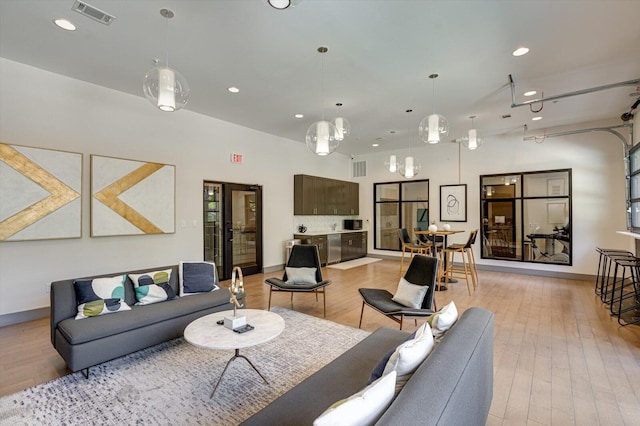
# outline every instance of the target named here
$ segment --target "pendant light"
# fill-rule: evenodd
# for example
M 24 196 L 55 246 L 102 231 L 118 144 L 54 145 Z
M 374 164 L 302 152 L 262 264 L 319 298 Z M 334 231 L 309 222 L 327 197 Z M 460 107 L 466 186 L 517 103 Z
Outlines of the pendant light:
M 426 143 L 433 144 L 440 142 L 441 138 L 449 134 L 449 126 L 446 118 L 441 115 L 435 113 L 435 80 L 438 76 L 438 74 L 432 74 L 428 76 L 433 81 L 433 94 L 432 98 L 433 108 L 433 113 L 427 116 L 420 122 L 419 129 L 420 138 Z
M 468 133 L 468 137 L 462 141 L 469 150 L 475 150 L 481 146 L 483 142 L 483 139 L 479 137 L 477 130 L 474 128 L 473 121 L 476 116 L 474 115 L 469 117 L 472 121 L 471 128 Z
M 351 127 L 349 121 L 345 118 L 338 116 L 332 120 L 332 122 L 336 128 L 337 132 L 335 137 L 340 141 L 344 140 L 346 136 L 350 135 Z M 336 103 L 336 107 L 340 107 L 344 104 L 340 103 Z
M 408 179 L 415 177 L 418 173 L 421 168 L 420 163 L 416 162 L 413 156 L 412 157 L 411 142 L 412 138 L 410 128 L 410 115 L 412 111 L 411 109 L 406 110 L 408 118 L 408 125 L 407 127 L 410 140 L 409 151 L 409 156 L 405 157 L 404 163 L 399 165 L 398 168 L 399 173 L 404 177 Z
M 301 0 L 267 0 L 267 3 L 272 7 L 279 10 L 282 10 L 296 6 L 300 1 Z
M 143 91 L 146 98 L 153 104 L 162 111 L 171 112 L 178 110 L 185 106 L 188 100 L 190 89 L 184 77 L 177 71 L 169 67 L 168 40 L 168 21 L 174 17 L 174 12 L 168 9 L 161 9 L 160 13 L 166 20 L 167 25 L 166 34 L 166 59 L 165 66 L 158 66 L 159 61 L 154 61 L 156 66 L 147 72 L 144 79 L 143 86 Z
M 396 173 L 398 170 L 401 163 L 397 161 L 397 155 L 393 154 L 388 157 L 384 164 L 385 165 L 385 169 L 391 173 Z M 395 145 L 394 135 L 396 134 L 396 130 L 390 130 L 389 132 L 391 135 L 391 145 Z
M 336 138 L 337 130 L 334 124 L 324 119 L 324 87 L 323 82 L 324 60 L 324 54 L 328 51 L 328 47 L 320 47 L 316 50 L 322 55 L 321 89 L 322 120 L 314 123 L 308 128 L 305 139 L 307 147 L 315 154 L 321 156 L 325 156 L 331 154 L 338 147 L 340 140 Z

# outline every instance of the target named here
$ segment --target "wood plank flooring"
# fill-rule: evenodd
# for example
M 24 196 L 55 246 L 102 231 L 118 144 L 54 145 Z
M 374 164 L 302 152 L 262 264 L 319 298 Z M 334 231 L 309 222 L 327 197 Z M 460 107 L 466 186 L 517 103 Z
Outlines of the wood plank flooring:
M 479 271 L 480 283 L 476 292 L 468 296 L 465 283 L 450 284 L 447 291 L 435 293 L 437 305 L 441 306 L 453 299 L 461 312 L 472 306 L 480 306 L 495 312 L 494 395 L 487 425 L 637 425 L 640 418 L 640 326 L 620 327 L 593 293 L 593 282 L 548 278 L 495 272 Z M 0 395 L 6 395 L 69 373 L 62 360 L 51 346 L 48 318 L 0 328 Z M 384 260 L 348 270 L 323 269 L 324 276 L 334 282 L 327 289 L 327 319 L 357 328 L 362 304 L 357 289 L 361 287 L 379 287 L 394 292 L 397 284 L 399 261 Z M 248 308 L 267 308 L 269 288 L 262 283 L 266 277 L 282 275 L 282 272 L 244 277 Z M 322 299 L 316 302 L 314 295 L 296 295 L 293 300 L 293 309 L 322 318 Z M 397 327 L 396 323 L 365 307 L 363 329 L 372 331 L 381 326 Z M 272 305 L 290 307 L 289 294 L 274 294 Z M 411 320 L 404 328 L 411 330 L 416 328 Z

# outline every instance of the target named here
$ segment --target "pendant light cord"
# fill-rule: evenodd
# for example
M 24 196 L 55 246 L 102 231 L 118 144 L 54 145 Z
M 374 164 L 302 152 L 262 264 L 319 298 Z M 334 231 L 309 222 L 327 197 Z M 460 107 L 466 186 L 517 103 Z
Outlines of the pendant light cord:
M 321 55 L 321 106 L 322 116 L 322 120 L 323 122 L 325 118 L 324 112 L 325 108 L 324 103 L 324 55 L 327 51 L 326 48 L 322 48 L 317 49 L 320 51 Z
M 460 149 L 461 142 L 458 142 L 458 184 L 460 184 L 461 180 L 461 147 Z
M 165 52 L 166 58 L 166 67 L 169 68 L 169 52 L 168 48 L 169 28 L 169 18 L 165 17 L 166 24 L 165 39 L 165 48 L 166 54 Z

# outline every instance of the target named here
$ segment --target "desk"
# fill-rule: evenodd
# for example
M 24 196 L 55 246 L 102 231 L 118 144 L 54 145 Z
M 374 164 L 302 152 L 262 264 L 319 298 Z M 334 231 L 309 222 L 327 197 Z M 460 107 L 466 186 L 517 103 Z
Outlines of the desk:
M 443 236 L 443 246 L 445 249 L 448 245 L 448 236 L 451 235 L 464 232 L 463 230 L 438 230 L 434 232 L 427 230 L 413 231 L 417 235 L 426 235 L 427 237 L 431 236 L 431 239 L 433 243 L 433 255 L 437 258 L 437 248 L 435 238 L 436 234 L 437 235 Z M 442 286 L 438 286 L 435 290 L 446 290 L 446 287 Z M 446 270 L 446 256 L 444 260 L 443 270 L 447 271 Z M 450 283 L 451 282 L 458 282 L 455 280 L 451 279 Z

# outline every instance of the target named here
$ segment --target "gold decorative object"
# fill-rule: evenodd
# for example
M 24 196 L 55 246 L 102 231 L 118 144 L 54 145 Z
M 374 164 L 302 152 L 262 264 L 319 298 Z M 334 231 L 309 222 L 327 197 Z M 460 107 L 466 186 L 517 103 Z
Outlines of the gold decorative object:
M 244 307 L 244 303 L 240 303 L 238 299 L 239 294 L 243 300 L 245 293 L 243 282 L 243 276 L 241 268 L 236 266 L 232 271 L 231 283 L 229 288 L 231 295 L 230 301 L 234 307 L 234 319 L 236 316 L 236 309 Z M 236 280 L 236 274 L 238 277 Z

